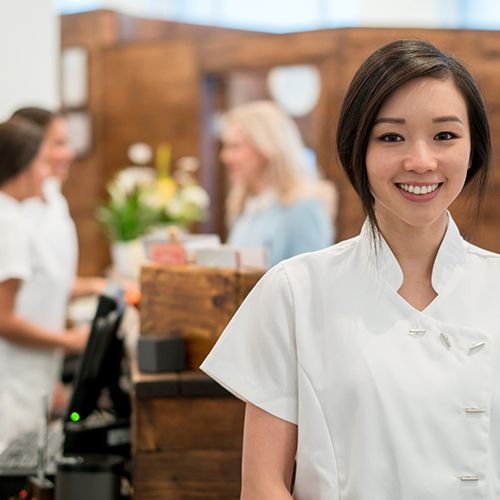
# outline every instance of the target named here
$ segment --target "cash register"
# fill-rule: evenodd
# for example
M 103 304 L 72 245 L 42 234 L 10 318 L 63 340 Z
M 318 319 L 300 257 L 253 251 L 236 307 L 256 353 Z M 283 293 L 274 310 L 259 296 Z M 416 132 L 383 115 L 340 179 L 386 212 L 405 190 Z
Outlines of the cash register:
M 19 490 L 29 476 L 38 475 L 54 476 L 57 468 L 57 463 L 65 457 L 91 453 L 130 457 L 130 403 L 128 394 L 121 386 L 122 374 L 123 340 L 118 333 L 124 310 L 124 304 L 118 293 L 112 293 L 108 291 L 99 297 L 88 341 L 77 370 L 73 391 L 67 413 L 62 421 L 51 422 L 43 428 L 24 433 L 10 443 L 7 448 L 0 453 L 0 498 L 7 498 Z

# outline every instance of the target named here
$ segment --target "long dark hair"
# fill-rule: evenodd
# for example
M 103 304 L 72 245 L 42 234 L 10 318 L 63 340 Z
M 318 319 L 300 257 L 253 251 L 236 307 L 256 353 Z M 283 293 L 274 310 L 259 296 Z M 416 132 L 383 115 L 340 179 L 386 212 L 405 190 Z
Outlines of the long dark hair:
M 4 185 L 6 182 L 15 177 L 24 170 L 28 168 L 38 153 L 43 140 L 43 132 L 39 127 L 20 119 L 13 119 L 0 124 L 0 186 Z
M 369 137 L 375 120 L 381 107 L 388 97 L 404 84 L 414 79 L 425 77 L 440 79 L 451 79 L 462 95 L 466 103 L 470 127 L 471 153 L 471 166 L 467 173 L 466 184 L 475 179 L 478 191 L 477 202 L 477 212 L 479 212 L 486 188 L 490 166 L 490 156 L 491 146 L 490 131 L 484 103 L 475 81 L 466 66 L 453 56 L 445 54 L 428 42 L 410 39 L 394 41 L 377 50 L 364 61 L 356 73 L 348 89 L 342 105 L 337 131 L 337 148 L 340 162 L 350 181 L 360 198 L 373 230 L 378 229 L 374 208 L 374 198 L 371 194 L 366 167 L 366 155 Z
M 19 108 L 13 113 L 11 118 L 17 118 L 26 120 L 38 126 L 46 133 L 48 128 L 54 119 L 60 116 L 64 116 L 58 112 L 54 112 L 44 108 L 33 106 L 29 106 L 27 107 Z

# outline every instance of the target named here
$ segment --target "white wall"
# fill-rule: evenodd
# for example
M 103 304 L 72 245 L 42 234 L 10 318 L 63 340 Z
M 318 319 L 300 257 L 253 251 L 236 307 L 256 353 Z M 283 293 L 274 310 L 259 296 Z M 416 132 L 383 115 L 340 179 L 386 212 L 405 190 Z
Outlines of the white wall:
M 443 26 L 443 20 L 446 20 L 446 25 L 452 25 L 458 20 L 458 4 L 457 0 L 404 0 L 359 0 L 359 26 L 365 26 L 388 27 L 421 27 L 434 28 Z
M 18 107 L 28 105 L 36 105 L 53 108 L 57 106 L 59 101 L 58 66 L 60 39 L 59 20 L 51 0 L 0 0 L 0 121 L 6 119 Z

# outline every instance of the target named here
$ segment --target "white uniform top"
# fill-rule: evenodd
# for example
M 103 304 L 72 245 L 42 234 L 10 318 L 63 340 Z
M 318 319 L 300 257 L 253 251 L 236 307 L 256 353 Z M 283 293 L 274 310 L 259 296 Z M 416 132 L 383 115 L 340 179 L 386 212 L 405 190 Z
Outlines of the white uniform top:
M 45 242 L 30 223 L 21 204 L 14 199 L 0 192 L 0 283 L 9 279 L 18 279 L 22 281 L 15 302 L 15 312 L 18 316 L 43 328 L 61 331 L 61 306 L 66 300 L 66 287 L 62 281 L 57 261 L 51 253 Z M 50 399 L 60 366 L 60 354 L 49 350 L 27 348 L 0 337 L 0 446 L 20 432 L 34 428 L 40 424 L 42 395 L 46 394 Z
M 298 425 L 297 473 L 294 498 L 301 500 L 494 500 L 500 499 L 500 256 L 478 248 L 464 241 L 451 217 L 434 265 L 432 283 L 438 297 L 422 311 L 416 310 L 397 293 L 404 277 L 394 256 L 384 241 L 375 255 L 367 223 L 359 236 L 324 250 L 295 257 L 271 269 L 249 295 L 202 366 L 203 370 L 238 396 L 276 416 Z
M 43 190 L 46 201 L 45 202 L 38 198 L 31 198 L 22 203 L 28 217 L 39 233 L 47 243 L 57 260 L 61 278 L 67 289 L 67 297 L 65 302 L 62 321 L 64 326 L 67 305 L 77 272 L 78 256 L 78 242 L 75 224 L 70 214 L 67 201 L 61 192 L 60 181 L 54 177 L 50 177 L 43 183 Z

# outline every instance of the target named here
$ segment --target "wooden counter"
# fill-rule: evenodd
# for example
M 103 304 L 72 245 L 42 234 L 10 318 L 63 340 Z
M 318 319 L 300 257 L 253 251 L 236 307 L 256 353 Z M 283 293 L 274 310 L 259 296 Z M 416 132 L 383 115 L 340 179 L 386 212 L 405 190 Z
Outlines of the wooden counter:
M 132 379 L 132 428 L 134 500 L 238 500 L 240 492 L 241 451 L 244 411 L 244 403 L 235 398 L 204 374 L 198 371 L 158 374 L 139 374 L 135 363 L 131 363 Z
M 188 265 L 173 265 L 149 264 L 142 267 L 141 276 L 141 335 L 161 337 L 181 335 L 186 341 L 187 361 L 188 369 L 197 369 L 212 347 L 235 312 L 246 296 L 263 274 L 264 270 L 243 270 L 221 269 Z
M 191 265 L 175 266 L 148 264 L 141 269 L 141 336 L 159 337 L 180 336 L 186 340 L 187 372 L 147 374 L 138 372 L 135 356 L 131 361 L 132 387 L 132 428 L 134 500 L 238 500 L 240 495 L 241 472 L 241 454 L 244 414 L 244 403 L 234 397 L 197 369 L 212 347 L 238 307 L 263 274 L 263 270 L 237 270 L 206 268 Z

